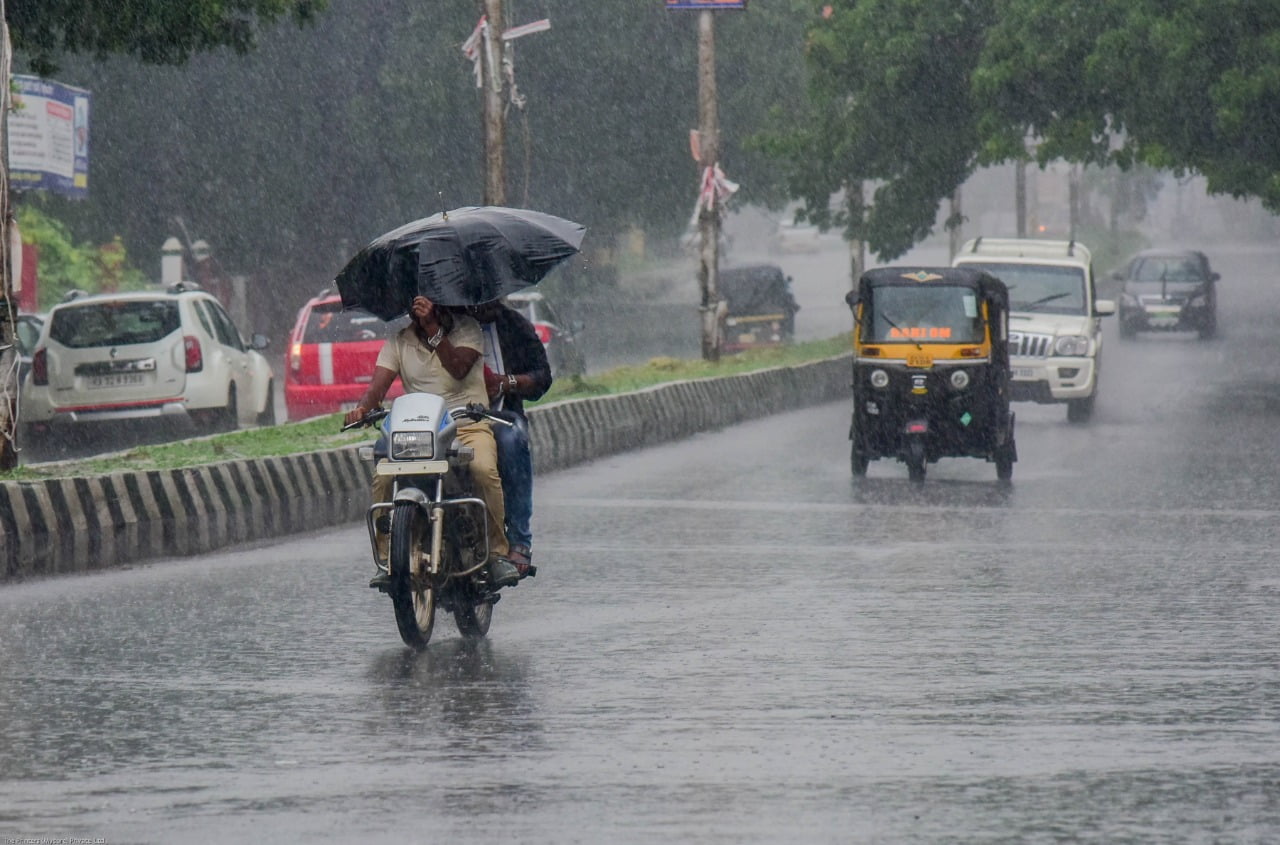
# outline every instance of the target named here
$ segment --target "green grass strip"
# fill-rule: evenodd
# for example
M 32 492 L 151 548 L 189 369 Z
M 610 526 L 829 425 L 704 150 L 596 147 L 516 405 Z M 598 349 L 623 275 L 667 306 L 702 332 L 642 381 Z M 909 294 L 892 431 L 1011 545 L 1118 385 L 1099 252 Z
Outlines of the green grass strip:
M 36 480 L 103 475 L 118 472 L 185 468 L 236 459 L 251 459 L 321 451 L 372 440 L 367 428 L 340 433 L 341 413 L 320 418 L 160 444 L 139 446 L 127 451 L 88 459 L 19 467 L 9 472 L 0 472 L 0 480 L 32 481 Z M 844 354 L 850 350 L 847 334 L 826 340 L 806 342 L 778 348 L 754 350 L 723 357 L 719 363 L 671 358 L 655 358 L 644 364 L 623 366 L 591 376 L 559 379 L 538 403 L 529 403 L 529 408 L 561 401 L 630 392 L 669 382 L 723 376 L 807 363 Z

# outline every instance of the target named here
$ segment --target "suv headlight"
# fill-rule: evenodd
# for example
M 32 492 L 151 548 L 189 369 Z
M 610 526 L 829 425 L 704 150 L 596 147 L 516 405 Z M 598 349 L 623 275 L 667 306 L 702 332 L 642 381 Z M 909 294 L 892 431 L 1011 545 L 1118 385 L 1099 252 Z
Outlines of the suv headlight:
M 1089 339 L 1084 336 L 1074 335 L 1076 336 L 1062 336 L 1057 338 L 1054 345 L 1054 354 L 1062 356 L 1083 356 L 1088 354 L 1089 346 Z
M 390 456 L 394 460 L 432 459 L 434 455 L 434 433 L 430 431 L 397 431 L 392 434 Z

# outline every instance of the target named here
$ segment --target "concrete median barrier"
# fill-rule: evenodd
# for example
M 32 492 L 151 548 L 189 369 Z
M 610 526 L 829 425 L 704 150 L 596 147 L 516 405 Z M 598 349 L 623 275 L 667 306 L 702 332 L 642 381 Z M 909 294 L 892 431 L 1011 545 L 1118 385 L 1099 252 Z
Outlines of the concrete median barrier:
M 163 557 L 198 555 L 228 546 L 361 521 L 369 502 L 369 466 L 358 459 L 356 445 L 334 450 L 258 460 L 235 460 L 191 468 L 0 484 L 0 581 L 90 571 Z M 812 363 L 732 376 L 671 383 L 628 394 L 565 401 L 530 409 L 529 420 L 537 473 L 562 469 L 605 456 L 650 446 L 767 415 L 848 397 L 850 368 L 848 355 Z

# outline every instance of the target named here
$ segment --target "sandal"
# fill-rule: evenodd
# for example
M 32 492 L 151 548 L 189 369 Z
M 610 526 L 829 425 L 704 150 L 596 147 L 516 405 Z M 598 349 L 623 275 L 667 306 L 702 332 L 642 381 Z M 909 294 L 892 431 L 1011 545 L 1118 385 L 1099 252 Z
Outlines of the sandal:
M 515 567 L 519 573 L 520 578 L 531 577 L 536 575 L 537 568 L 531 563 L 531 551 L 527 546 L 517 545 L 512 545 L 509 549 L 508 558 Z

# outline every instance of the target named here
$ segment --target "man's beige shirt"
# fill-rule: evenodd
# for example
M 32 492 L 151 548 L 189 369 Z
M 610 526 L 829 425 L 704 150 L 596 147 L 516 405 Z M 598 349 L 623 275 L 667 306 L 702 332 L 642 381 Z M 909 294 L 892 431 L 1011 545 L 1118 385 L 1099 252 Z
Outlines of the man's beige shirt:
M 386 341 L 377 358 L 376 366 L 391 370 L 399 375 L 406 392 L 427 392 L 441 395 L 450 409 L 470 403 L 489 404 L 483 374 L 483 335 L 479 323 L 469 316 L 457 315 L 448 337 L 453 346 L 473 349 L 482 354 L 462 380 L 453 378 L 444 367 L 437 354 L 418 338 L 411 324 Z

